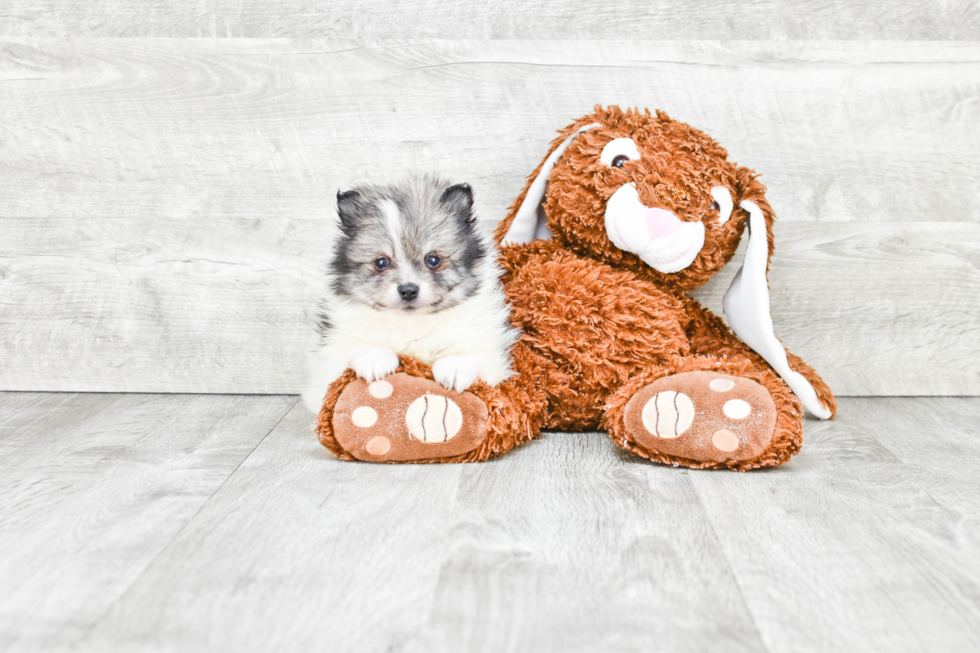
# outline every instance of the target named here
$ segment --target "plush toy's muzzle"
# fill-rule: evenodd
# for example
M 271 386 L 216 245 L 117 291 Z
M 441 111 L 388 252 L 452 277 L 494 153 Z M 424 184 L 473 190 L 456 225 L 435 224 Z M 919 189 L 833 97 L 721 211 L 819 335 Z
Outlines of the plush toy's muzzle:
M 636 188 L 631 182 L 619 188 L 607 202 L 605 212 L 605 228 L 610 241 L 622 250 L 636 254 L 645 263 L 660 272 L 665 274 L 677 272 L 686 268 L 693 262 L 705 243 L 705 228 L 702 222 L 684 222 L 672 212 L 658 208 L 649 208 L 640 201 Z

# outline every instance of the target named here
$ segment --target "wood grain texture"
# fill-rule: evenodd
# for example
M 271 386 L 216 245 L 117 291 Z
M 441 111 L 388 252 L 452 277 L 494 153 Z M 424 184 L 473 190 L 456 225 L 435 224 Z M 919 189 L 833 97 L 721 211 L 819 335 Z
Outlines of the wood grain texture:
M 624 39 L 858 39 L 933 40 L 976 39 L 980 28 L 980 12 L 975 2 L 960 0 L 924 3 L 906 1 L 862 3 L 806 1 L 801 2 L 750 0 L 737 3 L 720 3 L 704 0 L 649 3 L 621 0 L 547 0 L 531 3 L 509 0 L 501 2 L 465 2 L 458 0 L 425 0 L 412 2 L 283 0 L 273 3 L 250 0 L 146 0 L 136 3 L 120 3 L 107 0 L 7 0 L 0 22 L 0 34 L 62 36 L 274 37 L 435 38 Z
M 730 651 L 762 651 L 758 634 L 684 473 L 625 461 L 605 437 L 554 437 L 511 453 L 498 463 L 454 466 L 380 466 L 344 463 L 330 458 L 309 433 L 310 415 L 297 406 L 182 534 L 92 631 L 84 646 L 93 651 L 164 649 L 401 651 L 558 651 L 647 650 L 654 642 L 669 650 L 700 650 L 724 636 Z
M 616 447 L 603 434 L 546 434 L 544 439 L 508 456 L 499 472 L 468 465 L 460 480 L 455 511 L 457 524 L 441 569 L 429 625 L 421 629 L 414 650 L 471 651 L 706 651 L 723 642 L 726 651 L 766 651 L 738 582 L 733 578 L 710 521 L 703 519 L 703 508 L 686 472 L 643 464 Z
M 980 403 L 974 399 L 853 398 L 843 401 L 838 419 L 830 423 L 809 423 L 803 453 L 789 466 L 751 477 L 717 474 L 690 476 L 703 507 L 709 516 L 768 650 L 818 651 L 853 650 L 925 651 L 930 650 L 976 650 L 980 645 L 980 521 L 977 516 L 980 505 Z
M 7 389 L 28 390 L 273 393 L 276 386 L 296 394 L 305 382 L 307 358 L 316 343 L 314 325 L 321 265 L 327 254 L 330 231 L 314 220 L 270 219 L 213 220 L 201 225 L 188 220 L 159 221 L 146 224 L 137 219 L 84 219 L 8 221 L 0 255 L 0 300 L 3 304 L 4 337 L 0 342 L 0 384 Z M 16 252 L 37 252 L 25 257 Z
M 803 452 L 783 467 L 754 473 L 697 472 L 658 466 L 627 455 L 601 434 L 552 434 L 487 464 L 389 466 L 337 462 L 315 441 L 309 416 L 298 404 L 267 435 L 229 439 L 246 414 L 256 419 L 248 434 L 258 433 L 289 405 L 283 398 L 0 394 L 3 489 L 9 498 L 2 510 L 0 585 L 18 589 L 0 605 L 0 640 L 10 652 L 61 649 L 92 651 L 194 650 L 279 651 L 452 651 L 745 650 L 749 651 L 976 650 L 980 636 L 980 398 L 844 398 L 834 422 L 807 421 Z M 229 403 L 241 414 L 198 443 L 229 410 Z
M 813 365 L 838 395 L 980 395 L 980 308 L 980 234 L 980 223 L 825 224 L 783 224 L 775 226 L 776 250 L 769 273 L 771 310 L 776 334 L 788 349 Z M 732 263 L 694 295 L 721 316 L 722 300 L 742 259 L 743 244 Z
M 557 131 L 598 103 L 659 108 L 708 132 L 730 150 L 731 159 L 761 172 L 771 201 L 783 221 L 976 221 L 980 208 L 974 173 L 980 163 L 980 103 L 980 43 L 756 43 L 467 41 L 403 42 L 154 39 L 0 40 L 0 147 L 5 190 L 0 197 L 0 217 L 136 217 L 150 219 L 283 216 L 313 218 L 331 214 L 336 191 L 364 180 L 389 181 L 421 168 L 471 182 L 484 220 L 500 220 Z
M 307 358 L 316 342 L 313 326 L 320 280 L 318 270 L 329 249 L 332 231 L 324 222 L 298 219 L 211 220 L 206 228 L 184 229 L 189 221 L 166 221 L 144 226 L 139 219 L 9 220 L 0 250 L 0 294 L 6 338 L 0 339 L 0 387 L 14 390 L 295 393 L 304 385 Z M 838 395 L 980 395 L 980 266 L 980 225 L 963 223 L 846 224 L 840 223 L 785 223 L 777 226 L 777 250 L 770 273 L 771 301 L 776 333 L 788 347 L 818 369 Z M 722 298 L 741 260 L 741 251 L 731 265 L 695 295 L 720 315 Z
M 0 156 L 5 186 L 0 198 L 0 323 L 0 388 L 20 390 L 294 392 L 302 385 L 317 291 L 317 271 L 327 255 L 335 190 L 365 180 L 384 181 L 421 168 L 468 180 L 476 188 L 479 215 L 492 224 L 512 199 L 558 127 L 600 101 L 660 107 L 705 129 L 729 147 L 733 158 L 761 170 L 781 220 L 772 282 L 777 335 L 824 374 L 838 394 L 979 394 L 977 222 L 980 206 L 974 172 L 980 159 L 980 105 L 971 100 L 980 90 L 980 46 L 975 43 L 641 43 L 490 41 L 393 42 L 137 39 L 3 39 L 0 61 Z M 734 267 L 701 294 L 716 308 Z
M 145 568 L 191 519 L 297 400 L 293 397 L 0 394 L 0 588 L 0 650 L 67 650 L 128 590 Z
M 157 649 L 207 650 L 384 651 L 381 642 L 401 642 L 426 621 L 439 575 L 462 465 L 397 466 L 353 464 L 337 461 L 320 445 L 312 431 L 313 416 L 297 404 L 226 485 L 226 489 L 199 513 L 196 526 L 185 530 L 142 576 L 142 580 L 92 629 L 83 648 L 94 651 Z

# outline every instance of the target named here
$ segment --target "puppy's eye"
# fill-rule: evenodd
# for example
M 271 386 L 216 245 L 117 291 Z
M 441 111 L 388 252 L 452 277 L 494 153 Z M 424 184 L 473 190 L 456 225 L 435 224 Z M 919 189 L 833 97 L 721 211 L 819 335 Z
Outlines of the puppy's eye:
M 714 210 L 720 210 L 720 205 L 717 201 L 713 201 L 711 204 L 711 209 Z
M 391 263 L 387 257 L 382 256 L 377 258 L 374 262 L 374 266 L 378 271 L 382 271 L 388 269 Z
M 440 263 L 442 262 L 441 258 L 437 255 L 433 253 L 426 256 L 425 261 L 426 266 L 431 269 L 435 269 L 439 267 Z
M 606 144 L 601 153 L 600 158 L 600 162 L 606 166 L 622 168 L 627 161 L 638 160 L 640 155 L 634 141 L 629 138 L 617 138 Z

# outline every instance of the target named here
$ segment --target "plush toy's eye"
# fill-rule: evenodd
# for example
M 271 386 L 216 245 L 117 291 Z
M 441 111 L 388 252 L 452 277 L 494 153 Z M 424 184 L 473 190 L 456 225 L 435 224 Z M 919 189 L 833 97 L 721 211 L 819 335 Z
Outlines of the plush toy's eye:
M 375 268 L 379 271 L 385 270 L 389 268 L 391 263 L 389 258 L 382 256 L 375 259 L 374 264 Z
M 711 208 L 718 211 L 718 224 L 723 224 L 727 222 L 731 215 L 733 208 L 733 202 L 730 191 L 726 187 L 720 186 L 716 186 L 711 189 L 711 194 L 713 198 Z
M 627 161 L 640 159 L 640 155 L 636 146 L 633 140 L 629 138 L 619 138 L 611 141 L 604 147 L 600 156 L 600 162 L 607 166 L 621 168 Z
M 430 269 L 434 269 L 438 268 L 441 262 L 441 258 L 433 253 L 426 256 L 425 263 Z

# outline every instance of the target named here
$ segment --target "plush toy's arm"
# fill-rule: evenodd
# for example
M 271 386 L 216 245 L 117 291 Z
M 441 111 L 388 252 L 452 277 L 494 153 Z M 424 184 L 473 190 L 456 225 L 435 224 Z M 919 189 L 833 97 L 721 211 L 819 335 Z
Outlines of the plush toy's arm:
M 748 358 L 757 364 L 768 365 L 764 359 L 736 336 L 721 319 L 692 298 L 684 296 L 687 313 L 692 319 L 687 328 L 692 353 L 706 355 Z M 804 377 L 814 389 L 819 400 L 830 413 L 830 418 L 836 414 L 837 404 L 832 392 L 816 371 L 796 355 L 786 350 L 786 356 L 791 369 Z

